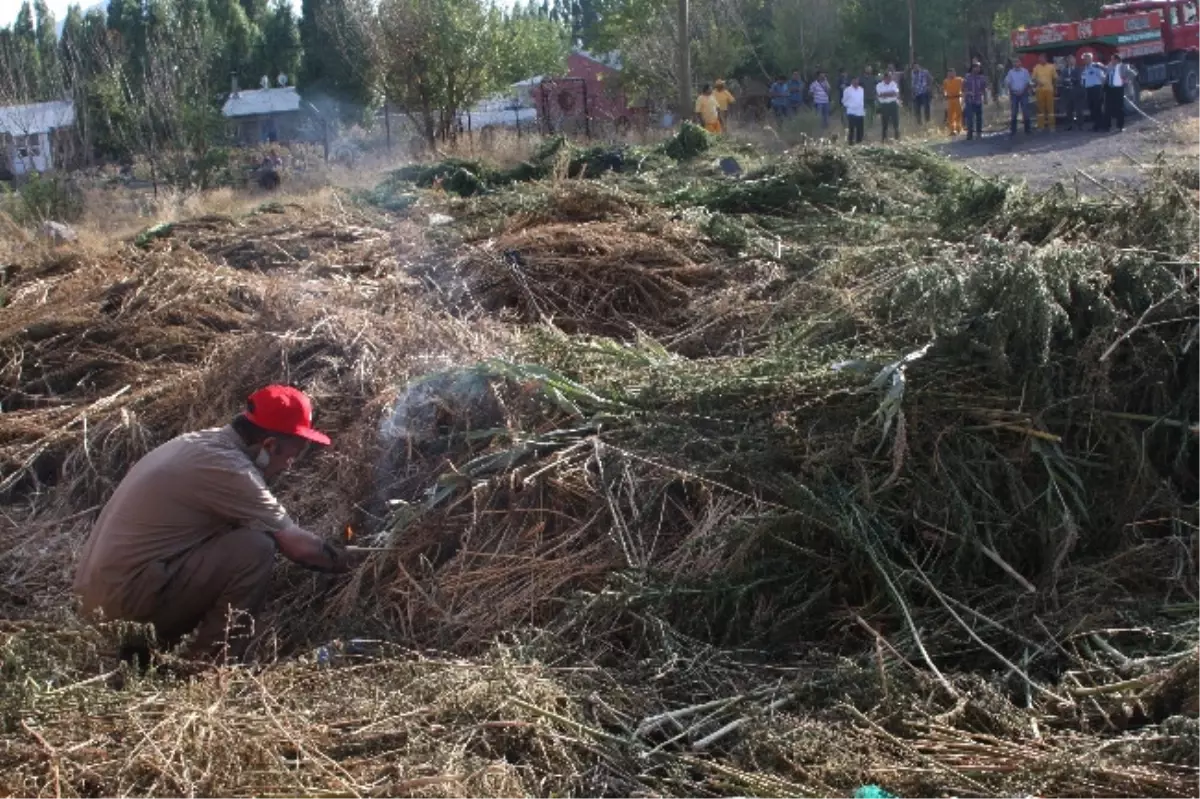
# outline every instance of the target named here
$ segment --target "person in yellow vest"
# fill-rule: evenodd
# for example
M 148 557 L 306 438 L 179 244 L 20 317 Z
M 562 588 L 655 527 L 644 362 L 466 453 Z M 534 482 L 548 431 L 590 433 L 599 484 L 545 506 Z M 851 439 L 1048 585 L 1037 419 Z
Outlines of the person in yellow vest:
M 1039 129 L 1053 131 L 1055 126 L 1055 88 L 1058 76 L 1057 68 L 1050 61 L 1048 54 L 1042 52 L 1039 63 L 1032 70 L 1032 77 L 1036 92 L 1037 122 Z
M 950 135 L 955 136 L 962 132 L 963 124 L 963 78 L 957 76 L 955 69 L 949 69 L 942 88 L 947 105 L 947 123 Z
M 719 114 L 719 121 L 723 129 L 728 126 L 728 114 L 729 106 L 735 102 L 735 96 L 727 89 L 723 79 L 715 80 L 713 96 L 717 103 Z
M 694 112 L 705 129 L 711 133 L 720 134 L 722 130 L 719 106 L 711 86 L 706 83 L 697 99 Z

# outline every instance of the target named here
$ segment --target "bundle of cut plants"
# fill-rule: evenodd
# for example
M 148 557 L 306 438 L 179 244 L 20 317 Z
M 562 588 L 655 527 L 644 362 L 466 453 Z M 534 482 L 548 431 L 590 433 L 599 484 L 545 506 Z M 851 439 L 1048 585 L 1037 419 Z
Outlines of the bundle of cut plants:
M 982 662 L 1057 673 L 1055 640 L 1080 617 L 1039 609 L 1037 598 L 1050 592 L 1075 610 L 1089 603 L 1088 624 L 1115 626 L 1154 617 L 1153 598 L 1179 569 L 1195 536 L 1188 522 L 1196 508 L 1196 271 L 1156 251 L 1054 242 L 1038 247 L 984 236 L 901 266 L 862 260 L 837 275 L 852 300 L 808 332 L 783 329 L 776 343 L 751 357 L 688 360 L 646 339 L 625 344 L 552 332 L 528 337 L 524 360 L 558 376 L 530 390 L 550 392 L 563 379 L 595 398 L 560 419 L 532 423 L 511 411 L 489 426 L 504 432 L 458 458 L 449 447 L 427 481 L 443 480 L 436 504 L 423 509 L 421 493 L 390 498 L 401 508 L 380 538 L 400 550 L 342 593 L 339 616 L 353 608 L 420 641 L 471 648 L 514 626 L 547 626 L 639 649 L 637 630 L 657 624 L 715 643 L 785 651 L 802 639 L 860 647 L 881 626 L 904 655 L 933 670 Z M 1120 561 L 1125 594 L 1094 605 L 1106 592 L 1093 574 Z M 1163 556 L 1131 563 L 1123 553 L 1153 539 L 1163 540 Z M 1186 652 L 1196 638 L 1174 626 L 1169 651 Z M 835 622 L 847 607 L 865 624 Z M 1180 589 L 1195 591 L 1194 575 Z
M 694 295 L 723 279 L 716 265 L 698 265 L 691 255 L 702 258 L 709 255 L 667 229 L 655 236 L 632 229 L 628 226 L 599 222 L 571 225 L 546 225 L 527 228 L 477 247 L 459 268 L 469 301 L 477 304 L 488 312 L 523 323 L 549 322 L 564 331 L 628 337 L 638 333 L 663 334 L 681 325 Z
M 396 261 L 387 231 L 373 227 L 366 215 L 316 216 L 300 206 L 267 202 L 243 217 L 212 215 L 175 222 L 160 223 L 143 230 L 133 241 L 138 247 L 163 252 L 185 247 L 206 256 L 215 263 L 241 269 L 263 271 L 279 268 L 329 275 L 377 275 L 385 273 Z

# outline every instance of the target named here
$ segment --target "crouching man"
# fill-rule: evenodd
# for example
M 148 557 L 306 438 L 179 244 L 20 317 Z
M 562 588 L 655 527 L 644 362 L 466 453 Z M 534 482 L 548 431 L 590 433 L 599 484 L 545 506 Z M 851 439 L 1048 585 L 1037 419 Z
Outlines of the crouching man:
M 293 523 L 267 483 L 285 472 L 312 442 L 326 447 L 331 439 L 313 428 L 310 398 L 295 388 L 273 385 L 253 393 L 245 409 L 228 426 L 180 435 L 147 454 L 127 473 L 100 514 L 82 554 L 74 584 L 86 616 L 101 611 L 105 619 L 153 624 L 159 643 L 169 648 L 190 632 L 196 635 L 190 654 L 202 657 L 241 656 L 251 633 L 250 621 L 266 601 L 276 550 L 294 562 L 319 571 L 340 573 L 350 568 L 346 553 Z

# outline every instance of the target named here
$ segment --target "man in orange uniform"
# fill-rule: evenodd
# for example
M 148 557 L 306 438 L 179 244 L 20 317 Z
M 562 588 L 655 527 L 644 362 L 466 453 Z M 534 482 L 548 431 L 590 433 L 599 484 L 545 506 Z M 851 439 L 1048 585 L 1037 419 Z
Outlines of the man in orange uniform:
M 1037 122 L 1039 129 L 1047 131 L 1053 131 L 1055 126 L 1055 88 L 1058 76 L 1057 68 L 1050 62 L 1048 54 L 1042 52 L 1039 62 L 1032 71 L 1033 82 L 1036 90 Z
M 735 101 L 735 96 L 727 89 L 723 79 L 719 79 L 715 81 L 713 96 L 717 103 L 719 114 L 719 121 L 723 130 L 728 127 L 728 114 L 729 108 Z
M 720 119 L 720 110 L 718 102 L 714 96 L 712 87 L 706 84 L 697 98 L 695 109 L 695 114 L 702 125 L 709 133 L 720 134 L 722 130 Z
M 962 100 L 964 79 L 957 76 L 954 69 L 949 69 L 946 78 L 943 83 L 943 92 L 947 105 L 947 122 L 950 135 L 955 136 L 962 133 L 963 121 L 963 113 Z

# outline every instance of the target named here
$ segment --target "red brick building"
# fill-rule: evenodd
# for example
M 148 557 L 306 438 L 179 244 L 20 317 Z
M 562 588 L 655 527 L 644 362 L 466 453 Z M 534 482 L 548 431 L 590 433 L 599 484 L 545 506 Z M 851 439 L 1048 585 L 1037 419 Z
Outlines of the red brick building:
M 630 127 L 644 125 L 648 109 L 631 107 L 620 85 L 620 60 L 615 54 L 598 55 L 577 49 L 568 56 L 568 70 L 565 76 L 543 78 L 530 94 L 537 109 L 539 124 L 543 132 L 559 132 L 576 135 L 603 136 L 627 131 Z

